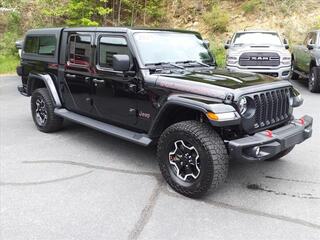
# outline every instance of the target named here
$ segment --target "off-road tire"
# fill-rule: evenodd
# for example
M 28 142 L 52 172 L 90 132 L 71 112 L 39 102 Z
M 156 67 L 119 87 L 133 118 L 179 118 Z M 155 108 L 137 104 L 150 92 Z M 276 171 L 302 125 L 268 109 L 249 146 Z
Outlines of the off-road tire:
M 293 150 L 294 146 L 292 147 L 291 147 L 285 150 L 270 158 L 265 160 L 266 161 L 275 161 L 280 160 L 280 159 L 288 154 Z
M 308 87 L 310 91 L 311 92 L 316 93 L 320 92 L 320 67 L 312 67 L 310 72 L 309 77 Z M 314 77 L 314 81 L 313 79 Z
M 32 93 L 31 102 L 31 109 L 33 120 L 37 128 L 42 132 L 48 133 L 57 131 L 61 129 L 63 124 L 63 118 L 60 117 L 54 114 L 54 104 L 52 99 L 47 89 L 45 88 L 38 88 Z M 44 102 L 46 111 L 47 113 L 47 118 L 46 122 L 42 125 L 37 122 L 36 115 L 36 103 L 37 99 L 41 100 Z
M 157 156 L 161 172 L 168 184 L 177 192 L 188 197 L 194 198 L 198 198 L 204 195 L 211 187 L 214 188 L 218 187 L 221 183 L 225 182 L 227 176 L 229 157 L 224 143 L 220 136 L 216 133 L 214 129 L 207 124 L 194 121 L 184 121 L 172 125 L 163 132 L 158 143 Z M 186 183 L 177 177 L 170 168 L 169 157 L 169 153 L 173 143 L 180 139 L 182 139 L 191 143 L 197 150 L 199 154 L 200 164 L 200 173 L 194 183 Z

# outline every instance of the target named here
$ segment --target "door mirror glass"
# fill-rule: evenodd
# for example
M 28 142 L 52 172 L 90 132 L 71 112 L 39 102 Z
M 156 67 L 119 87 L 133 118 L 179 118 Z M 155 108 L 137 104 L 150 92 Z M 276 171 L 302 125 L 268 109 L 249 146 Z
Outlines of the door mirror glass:
M 289 49 L 289 43 L 287 39 L 283 39 L 283 43 L 286 49 Z
M 117 55 L 113 55 L 112 62 L 113 70 L 118 71 L 123 71 L 121 72 L 128 71 L 129 71 L 130 67 L 130 59 L 128 55 L 115 54 Z
M 203 40 L 203 43 L 208 50 L 210 48 L 210 44 L 209 40 Z
M 315 44 L 313 42 L 311 38 L 308 42 L 307 47 L 310 51 L 311 50 L 314 49 Z
M 229 49 L 230 45 L 230 42 L 232 41 L 228 40 L 227 40 L 224 47 L 225 49 Z

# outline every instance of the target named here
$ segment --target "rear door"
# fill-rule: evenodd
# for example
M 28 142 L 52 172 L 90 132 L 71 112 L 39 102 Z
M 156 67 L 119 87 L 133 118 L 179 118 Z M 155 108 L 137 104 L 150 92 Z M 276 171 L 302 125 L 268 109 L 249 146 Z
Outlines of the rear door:
M 94 38 L 94 33 L 86 32 L 69 32 L 67 38 L 67 46 L 63 78 L 64 76 L 64 82 L 63 93 L 64 97 L 65 105 L 68 110 L 71 110 L 82 114 L 89 115 L 93 114 L 92 97 L 91 99 L 92 82 L 89 80 L 92 76 L 92 71 L 93 49 L 92 49 Z

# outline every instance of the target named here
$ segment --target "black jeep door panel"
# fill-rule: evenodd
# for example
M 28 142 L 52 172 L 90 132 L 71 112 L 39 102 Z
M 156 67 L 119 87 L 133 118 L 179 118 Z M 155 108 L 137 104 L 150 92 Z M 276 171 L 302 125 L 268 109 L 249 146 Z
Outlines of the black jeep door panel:
M 89 115 L 93 113 L 92 99 L 91 98 L 92 83 L 90 80 L 92 76 L 92 62 L 93 56 L 92 43 L 94 40 L 94 33 L 74 33 L 70 32 L 68 36 L 68 40 L 65 63 L 64 68 L 64 83 L 63 92 L 65 104 L 66 108 L 70 110 Z
M 130 59 L 132 59 L 131 54 L 124 36 L 115 36 L 103 34 L 97 36 L 97 45 L 96 60 L 95 73 L 92 79 L 93 86 L 92 91 L 93 104 L 98 118 L 112 121 L 113 122 L 134 126 L 137 120 L 136 107 L 136 93 L 129 88 L 129 84 L 131 83 L 130 78 L 125 76 L 123 72 L 114 71 L 112 67 L 112 59 L 114 54 L 122 54 L 129 55 Z M 132 63 L 132 69 L 134 68 Z

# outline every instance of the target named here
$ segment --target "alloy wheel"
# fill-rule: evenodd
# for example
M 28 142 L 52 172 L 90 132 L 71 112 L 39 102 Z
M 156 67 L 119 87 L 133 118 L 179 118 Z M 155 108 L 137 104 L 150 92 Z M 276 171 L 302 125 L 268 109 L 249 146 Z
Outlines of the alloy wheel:
M 36 120 L 37 122 L 40 126 L 44 126 L 45 125 L 47 121 L 48 115 L 45 102 L 42 98 L 38 98 L 35 103 L 36 107 L 35 112 L 36 116 Z
M 169 162 L 175 175 L 182 180 L 188 182 L 192 182 L 196 180 L 199 176 L 200 174 L 200 161 L 198 152 L 194 146 L 193 146 L 189 143 L 182 140 L 179 140 L 174 142 L 173 150 L 169 153 Z

